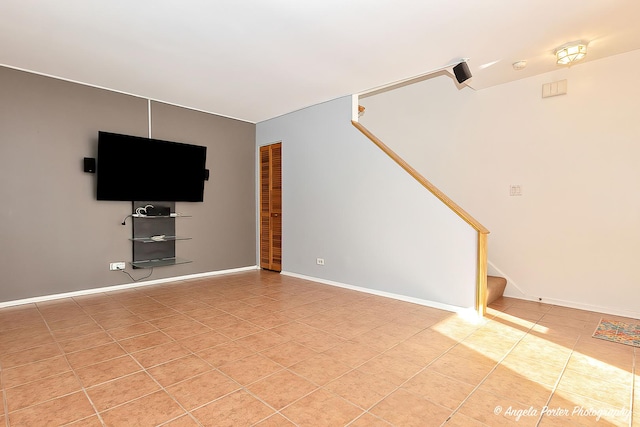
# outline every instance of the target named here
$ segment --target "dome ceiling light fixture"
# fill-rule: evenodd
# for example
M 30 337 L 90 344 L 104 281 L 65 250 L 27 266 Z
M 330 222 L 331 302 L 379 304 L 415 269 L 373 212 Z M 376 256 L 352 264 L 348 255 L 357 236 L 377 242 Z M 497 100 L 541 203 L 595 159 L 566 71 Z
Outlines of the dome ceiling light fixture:
M 556 55 L 557 65 L 570 65 L 576 62 L 582 60 L 586 56 L 587 52 L 587 42 L 581 41 L 576 41 L 567 43 L 557 48 L 554 53 Z
M 514 70 L 519 71 L 524 69 L 527 65 L 527 61 L 525 60 L 520 60 L 518 61 L 513 63 L 512 66 Z

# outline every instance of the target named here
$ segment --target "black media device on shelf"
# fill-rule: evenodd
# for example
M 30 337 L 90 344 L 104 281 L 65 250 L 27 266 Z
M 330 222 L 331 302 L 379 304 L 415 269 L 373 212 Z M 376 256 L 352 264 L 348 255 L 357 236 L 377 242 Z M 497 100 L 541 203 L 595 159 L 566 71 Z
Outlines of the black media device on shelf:
M 161 207 L 150 206 L 145 209 L 147 217 L 148 216 L 170 216 L 170 208 L 168 207 Z
M 151 200 L 158 201 L 202 202 L 204 193 L 206 153 L 207 148 L 203 146 L 111 133 L 100 131 L 98 141 L 97 176 L 97 199 L 119 201 Z

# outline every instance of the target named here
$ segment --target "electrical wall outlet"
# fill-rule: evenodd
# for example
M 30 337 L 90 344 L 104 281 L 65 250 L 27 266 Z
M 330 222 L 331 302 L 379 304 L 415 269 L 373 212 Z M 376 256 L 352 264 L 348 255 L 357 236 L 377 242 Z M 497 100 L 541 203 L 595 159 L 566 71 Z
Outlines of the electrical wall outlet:
M 114 263 L 110 263 L 109 267 L 110 271 L 114 271 L 125 270 L 126 265 L 125 262 L 112 262 Z
M 319 265 L 324 266 L 325 264 L 325 260 L 322 258 L 317 258 L 316 260 L 316 264 Z

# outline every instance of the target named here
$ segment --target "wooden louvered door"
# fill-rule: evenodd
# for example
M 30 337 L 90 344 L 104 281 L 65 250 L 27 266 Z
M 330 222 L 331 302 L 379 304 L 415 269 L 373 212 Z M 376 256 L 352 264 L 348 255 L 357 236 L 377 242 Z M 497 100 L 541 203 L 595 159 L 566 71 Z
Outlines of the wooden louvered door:
M 281 271 L 282 259 L 282 188 L 281 165 L 281 143 L 260 147 L 260 268 L 277 271 Z

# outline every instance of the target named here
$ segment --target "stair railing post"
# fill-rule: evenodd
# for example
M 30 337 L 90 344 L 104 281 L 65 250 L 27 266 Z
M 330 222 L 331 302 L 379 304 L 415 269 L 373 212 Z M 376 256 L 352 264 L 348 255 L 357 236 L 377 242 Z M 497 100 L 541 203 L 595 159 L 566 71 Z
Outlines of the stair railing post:
M 477 280 L 476 303 L 476 309 L 479 316 L 484 316 L 486 313 L 487 289 L 487 234 L 478 231 L 477 265 Z

